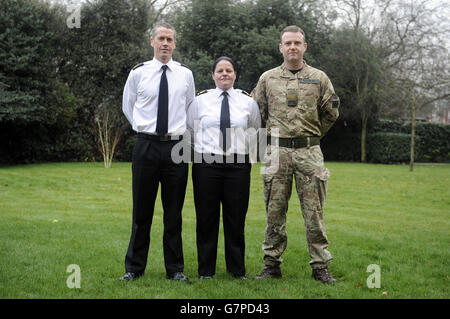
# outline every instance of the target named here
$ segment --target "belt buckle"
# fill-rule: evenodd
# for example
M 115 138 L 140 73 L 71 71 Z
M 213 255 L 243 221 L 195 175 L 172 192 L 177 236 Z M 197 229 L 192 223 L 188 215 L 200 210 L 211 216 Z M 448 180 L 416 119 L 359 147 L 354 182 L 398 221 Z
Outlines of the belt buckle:
M 165 134 L 165 135 L 160 136 L 160 141 L 164 141 L 165 142 L 170 140 L 170 135 Z
M 302 146 L 302 142 L 301 140 L 297 138 L 293 138 L 291 144 L 293 149 L 294 147 L 294 149 L 301 148 Z
M 310 143 L 306 142 L 310 140 L 305 141 L 299 138 L 293 138 L 291 141 L 291 146 L 296 149 L 298 148 L 309 147 L 309 144 Z

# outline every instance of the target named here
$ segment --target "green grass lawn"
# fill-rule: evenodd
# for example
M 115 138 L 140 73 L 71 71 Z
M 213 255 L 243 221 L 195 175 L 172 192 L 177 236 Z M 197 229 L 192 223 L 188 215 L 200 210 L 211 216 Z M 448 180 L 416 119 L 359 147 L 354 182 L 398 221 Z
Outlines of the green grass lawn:
M 223 234 L 220 234 L 216 275 L 213 280 L 201 281 L 197 275 L 197 257 L 195 241 L 195 214 L 190 177 L 183 212 L 183 240 L 185 263 L 185 274 L 189 276 L 191 284 L 170 281 L 166 279 L 162 254 L 162 209 L 158 198 L 152 228 L 148 265 L 144 277 L 134 282 L 122 282 L 117 280 L 124 272 L 124 260 L 131 229 L 131 163 L 114 163 L 110 169 L 104 169 L 102 163 L 58 163 L 5 167 L 0 168 L 0 298 L 208 298 L 272 298 L 376 298 L 450 298 L 450 274 L 450 165 L 417 165 L 411 174 L 408 166 L 347 163 L 326 163 L 331 173 L 325 216 L 330 252 L 335 256 L 329 270 L 339 282 L 328 287 L 312 279 L 303 223 L 296 193 L 292 193 L 288 215 L 288 245 L 282 266 L 283 278 L 255 281 L 251 279 L 263 269 L 261 245 L 264 237 L 265 215 L 259 164 L 253 166 L 250 204 L 246 222 L 246 262 L 248 281 L 234 280 L 225 270 Z M 367 267 L 372 264 L 380 265 L 381 272 L 381 288 L 367 287 Z M 69 289 L 66 282 L 71 273 L 66 272 L 69 264 L 78 264 L 81 270 L 81 288 Z

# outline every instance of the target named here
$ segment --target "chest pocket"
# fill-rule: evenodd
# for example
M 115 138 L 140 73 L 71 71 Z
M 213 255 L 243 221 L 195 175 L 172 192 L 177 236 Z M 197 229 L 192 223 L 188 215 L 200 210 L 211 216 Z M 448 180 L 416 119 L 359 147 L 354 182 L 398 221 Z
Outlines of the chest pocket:
M 318 79 L 300 78 L 298 79 L 299 95 L 299 104 L 298 106 L 302 109 L 310 111 L 315 110 L 317 106 L 320 95 L 320 82 Z

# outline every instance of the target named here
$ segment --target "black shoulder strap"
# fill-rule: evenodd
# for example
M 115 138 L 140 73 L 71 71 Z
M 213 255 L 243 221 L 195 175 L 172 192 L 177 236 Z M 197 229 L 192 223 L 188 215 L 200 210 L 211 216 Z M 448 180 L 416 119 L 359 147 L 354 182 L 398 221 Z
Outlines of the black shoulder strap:
M 188 66 L 182 63 L 180 63 L 180 65 L 186 68 L 190 69 Z
M 199 92 L 198 91 L 197 96 L 204 94 L 208 92 L 207 90 L 203 90 Z
M 136 65 L 131 69 L 134 70 L 144 65 L 144 63 L 140 63 Z
M 252 97 L 251 94 L 243 90 L 241 90 L 242 93 L 250 97 Z

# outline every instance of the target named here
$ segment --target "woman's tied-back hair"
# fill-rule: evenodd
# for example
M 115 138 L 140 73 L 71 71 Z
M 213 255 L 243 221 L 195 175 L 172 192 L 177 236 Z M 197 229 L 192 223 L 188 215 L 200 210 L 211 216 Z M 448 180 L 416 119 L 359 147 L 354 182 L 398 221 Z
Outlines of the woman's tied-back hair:
M 212 71 L 214 74 L 217 65 L 219 62 L 224 60 L 230 62 L 232 64 L 233 68 L 233 69 L 236 73 L 236 67 L 234 61 L 230 58 L 226 56 L 222 56 L 218 58 L 214 62 Z

